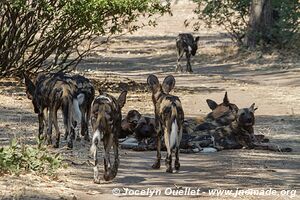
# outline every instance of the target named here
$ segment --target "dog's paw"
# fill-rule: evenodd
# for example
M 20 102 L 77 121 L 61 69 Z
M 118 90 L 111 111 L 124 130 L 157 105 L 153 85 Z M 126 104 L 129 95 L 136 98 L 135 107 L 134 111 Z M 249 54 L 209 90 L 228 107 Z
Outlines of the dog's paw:
M 155 162 L 152 166 L 152 169 L 160 169 L 160 163 L 159 162 Z
M 173 171 L 172 167 L 170 167 L 166 169 L 166 172 L 169 173 L 173 173 Z

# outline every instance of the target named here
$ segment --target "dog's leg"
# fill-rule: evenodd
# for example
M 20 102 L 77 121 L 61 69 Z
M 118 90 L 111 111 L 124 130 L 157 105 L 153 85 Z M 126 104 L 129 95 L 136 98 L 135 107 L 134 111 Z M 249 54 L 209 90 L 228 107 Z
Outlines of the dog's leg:
M 85 109 L 88 109 L 84 106 L 81 110 L 81 136 L 83 136 L 86 141 L 86 138 L 88 137 L 86 137 L 88 129 L 87 122 L 88 121 L 86 112 L 88 111 Z
M 67 145 L 69 149 L 72 149 L 73 147 L 73 142 L 75 138 L 76 132 L 75 134 L 75 130 L 71 125 L 70 129 L 69 127 L 70 131 L 68 140 L 68 144 Z
M 67 127 L 67 120 L 68 120 L 67 116 L 63 114 L 63 119 L 65 130 L 64 140 L 67 140 L 69 136 L 69 133 L 66 127 Z
M 181 64 L 180 66 L 180 61 L 184 54 L 184 50 L 182 50 L 178 49 L 177 56 L 177 63 L 175 71 L 176 72 L 180 71 L 181 73 L 183 70 Z
M 43 111 L 44 126 L 46 127 L 46 130 L 48 130 L 48 116 L 49 116 L 48 112 L 48 108 L 44 108 Z
M 186 55 L 187 62 L 187 66 L 186 71 L 192 73 L 193 72 L 190 61 L 191 59 L 191 54 L 187 52 Z
M 42 140 L 44 138 L 42 137 L 44 130 L 44 114 L 43 113 L 39 113 L 38 115 L 39 127 L 38 140 Z
M 181 125 L 181 127 L 179 133 L 178 139 L 176 144 L 175 157 L 175 170 L 178 171 L 179 171 L 180 167 L 179 157 L 180 143 L 182 136 L 183 129 Z
M 113 134 L 108 134 L 110 135 L 104 135 L 103 141 L 104 143 L 104 148 L 105 152 L 104 159 L 104 173 L 103 178 L 107 181 L 111 180 L 110 179 L 111 164 L 110 159 L 110 150 L 112 146 L 113 142 Z
M 54 148 L 58 148 L 59 146 L 60 137 L 60 133 L 58 125 L 57 116 L 57 112 L 59 108 L 57 105 L 54 109 L 52 115 L 53 113 L 53 122 L 56 133 L 56 138 L 55 142 L 53 146 Z
M 172 150 L 170 146 L 170 134 L 166 127 L 165 129 L 164 132 L 165 147 L 166 145 L 167 150 L 167 154 L 165 162 L 166 166 L 166 172 L 171 173 L 173 172 L 172 167 Z
M 53 106 L 50 106 L 48 114 L 48 123 L 47 138 L 47 145 L 51 145 L 52 143 L 52 132 L 53 116 Z
M 92 144 L 91 153 L 93 154 L 94 164 L 94 169 L 93 167 L 94 173 L 94 183 L 98 183 L 98 184 L 100 183 L 100 179 L 98 165 L 98 152 L 97 148 L 98 144 L 98 140 L 97 142 L 95 141 L 92 142 L 95 144 Z
M 111 180 L 116 177 L 118 171 L 119 163 L 119 159 L 118 144 L 118 139 L 117 135 L 114 135 L 113 142 L 114 157 L 114 161 L 113 165 L 111 169 L 111 174 L 110 172 L 109 180 Z
M 89 123 L 91 112 L 91 105 L 88 105 L 86 109 L 85 115 L 86 119 L 85 122 L 86 120 L 86 128 L 84 138 L 84 140 L 89 141 L 90 141 L 89 131 L 88 130 Z
M 158 169 L 160 168 L 161 152 L 161 131 L 158 131 L 157 134 L 157 153 L 156 160 L 154 164 L 152 166 L 153 169 Z
M 272 144 L 252 144 L 254 145 L 254 149 L 259 150 L 266 150 L 278 152 L 291 152 L 292 150 L 292 148 L 287 147 L 283 148 L 278 145 Z

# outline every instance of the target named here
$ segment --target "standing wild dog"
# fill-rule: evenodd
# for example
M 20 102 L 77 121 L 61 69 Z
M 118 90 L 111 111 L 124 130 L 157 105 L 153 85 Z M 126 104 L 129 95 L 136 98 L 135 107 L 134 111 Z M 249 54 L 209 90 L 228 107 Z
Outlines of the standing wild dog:
M 104 174 L 103 176 L 106 181 L 112 180 L 117 174 L 119 164 L 118 141 L 118 135 L 121 129 L 121 119 L 122 121 L 121 110 L 126 102 L 127 91 L 123 91 L 117 100 L 112 96 L 108 94 L 100 92 L 100 95 L 96 97 L 92 104 L 91 122 L 93 130 L 92 146 L 90 150 L 93 155 L 94 159 L 94 183 L 100 183 L 100 179 L 98 166 L 98 162 L 97 149 L 100 145 L 100 141 L 103 140 L 105 154 L 104 157 Z M 114 162 L 111 166 L 110 157 L 110 150 L 113 145 L 114 153 Z
M 180 65 L 180 61 L 184 54 L 186 55 L 187 62 L 186 69 L 187 72 L 193 72 L 190 61 L 192 55 L 195 56 L 198 46 L 199 37 L 198 35 L 195 39 L 192 34 L 182 33 L 184 34 L 179 34 L 177 38 L 176 39 L 177 57 L 177 64 L 175 72 L 180 71 L 182 72 L 183 70 L 182 66 Z
M 66 134 L 70 135 L 68 143 L 68 147 L 71 148 L 73 147 L 73 136 L 74 132 L 73 121 L 80 122 L 81 114 L 79 107 L 80 102 L 83 101 L 84 95 L 77 93 L 77 88 L 75 83 L 70 76 L 68 76 L 62 73 L 55 73 L 46 75 L 40 74 L 36 79 L 35 84 L 24 74 L 26 89 L 27 98 L 31 99 L 34 107 L 34 111 L 38 114 L 39 124 L 39 131 L 38 138 L 42 139 L 43 132 L 44 128 L 44 121 L 47 127 L 47 134 L 45 134 L 45 140 L 47 141 L 48 145 L 52 144 L 52 124 L 54 125 L 56 133 L 56 140 L 53 147 L 57 148 L 59 147 L 60 133 L 57 120 L 57 113 L 58 109 L 62 108 L 64 123 Z
M 173 173 L 172 164 L 172 152 L 175 147 L 175 169 L 178 170 L 180 169 L 179 156 L 179 147 L 182 135 L 183 126 L 184 118 L 184 113 L 179 98 L 168 93 L 174 88 L 175 84 L 175 78 L 171 75 L 167 76 L 164 80 L 162 86 L 159 82 L 158 78 L 154 75 L 149 75 L 147 82 L 152 92 L 152 100 L 154 105 L 155 113 L 155 121 L 157 136 L 157 157 L 156 161 L 151 168 L 160 169 L 161 151 L 161 136 L 164 136 L 165 145 L 167 149 L 166 166 L 167 167 L 166 172 Z
M 89 121 L 91 114 L 91 105 L 94 99 L 95 95 L 95 91 L 93 86 L 91 82 L 86 78 L 80 75 L 75 75 L 71 77 L 75 80 L 78 89 L 78 93 L 83 94 L 84 96 L 83 103 L 82 101 L 80 105 L 81 115 L 81 136 L 83 136 L 86 141 L 89 141 L 90 139 L 88 131 L 88 127 Z
M 209 107 L 212 111 L 206 116 L 203 123 L 199 125 L 195 128 L 195 131 L 200 131 L 205 130 L 214 129 L 221 126 L 225 126 L 231 124 L 231 122 L 235 120 L 236 118 L 237 113 L 239 109 L 238 108 L 235 104 L 231 103 L 230 102 L 228 97 L 227 92 L 226 92 L 222 103 L 218 104 L 214 101 L 210 99 L 207 99 L 206 101 Z

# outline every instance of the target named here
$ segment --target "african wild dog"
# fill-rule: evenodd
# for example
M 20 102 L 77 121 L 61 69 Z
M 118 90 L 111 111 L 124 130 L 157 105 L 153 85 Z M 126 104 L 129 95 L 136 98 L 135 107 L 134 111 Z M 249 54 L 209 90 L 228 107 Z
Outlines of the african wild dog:
M 140 142 L 145 139 L 150 138 L 154 136 L 156 136 L 155 123 L 155 119 L 149 117 L 143 116 L 136 110 L 130 110 L 127 115 L 122 121 L 122 131 L 123 133 L 122 137 L 119 136 L 119 138 L 124 138 L 130 135 L 134 135 L 136 139 Z
M 71 148 L 73 147 L 73 135 L 75 134 L 73 125 L 72 121 L 80 122 L 81 114 L 79 107 L 80 102 L 83 101 L 83 95 L 77 93 L 77 89 L 76 84 L 72 79 L 72 78 L 62 73 L 57 73 L 53 74 L 46 74 L 48 75 L 41 74 L 37 76 L 35 83 L 30 80 L 28 76 L 24 75 L 26 88 L 26 93 L 28 98 L 31 99 L 34 107 L 34 111 L 38 114 L 39 124 L 39 131 L 38 138 L 42 139 L 43 132 L 44 128 L 44 121 L 47 127 L 47 134 L 45 134 L 45 140 L 47 141 L 48 145 L 52 144 L 52 125 L 53 123 L 55 128 L 56 134 L 56 140 L 53 147 L 58 148 L 60 139 L 60 133 L 57 120 L 57 113 L 58 109 L 62 108 L 63 115 L 66 134 L 70 135 L 68 143 L 68 147 Z
M 152 100 L 154 105 L 155 115 L 155 121 L 157 136 L 157 157 L 156 161 L 151 168 L 160 169 L 161 151 L 161 137 L 163 134 L 165 143 L 167 149 L 166 166 L 167 167 L 166 172 L 173 173 L 172 164 L 172 152 L 175 147 L 175 169 L 178 170 L 180 169 L 179 154 L 179 147 L 182 135 L 184 118 L 184 113 L 179 98 L 168 93 L 174 88 L 175 84 L 175 79 L 172 75 L 166 76 L 162 84 L 160 84 L 158 78 L 154 75 L 149 75 L 147 82 L 152 92 Z
M 235 149 L 246 148 L 251 149 L 268 150 L 272 151 L 289 152 L 293 150 L 290 148 L 282 148 L 276 145 L 272 144 L 264 144 L 262 143 L 264 139 L 264 135 L 254 135 L 254 129 L 253 127 L 255 123 L 255 118 L 254 113 L 257 108 L 254 108 L 255 104 L 253 104 L 248 108 L 239 109 L 237 115 L 236 119 L 231 124 L 227 126 L 221 127 L 213 131 L 209 131 L 214 138 L 214 146 L 220 150 L 223 149 Z
M 135 135 L 135 138 L 140 142 L 144 142 L 146 139 L 154 137 L 158 134 L 156 134 L 155 125 L 155 119 L 153 118 L 142 116 L 138 122 L 138 123 L 134 131 Z
M 218 104 L 214 101 L 210 99 L 207 99 L 206 101 L 209 107 L 212 111 L 205 117 L 204 122 L 199 125 L 195 128 L 195 131 L 199 131 L 213 129 L 217 128 L 217 127 L 229 125 L 230 123 L 236 119 L 237 111 L 238 113 L 238 108 L 235 104 L 231 103 L 230 102 L 228 98 L 227 92 L 226 92 L 222 103 Z
M 93 131 L 92 145 L 90 150 L 93 155 L 94 159 L 94 183 L 100 183 L 100 178 L 98 166 L 97 148 L 99 147 L 101 141 L 103 141 L 105 154 L 104 157 L 104 180 L 108 181 L 113 179 L 117 175 L 119 163 L 118 142 L 118 136 L 120 132 L 121 128 L 121 119 L 122 121 L 121 110 L 126 102 L 127 91 L 123 91 L 117 100 L 112 96 L 108 94 L 100 92 L 99 96 L 96 97 L 92 103 L 91 120 Z M 111 166 L 110 157 L 110 150 L 113 145 L 114 153 L 114 162 Z
M 134 131 L 137 126 L 138 122 L 142 116 L 141 115 L 137 110 L 130 110 L 127 114 L 125 118 L 122 120 L 121 125 L 121 133 L 119 134 L 119 138 L 126 138 L 126 137 L 131 135 L 134 134 Z
M 93 86 L 89 79 L 77 74 L 78 75 L 73 75 L 72 77 L 75 81 L 78 89 L 78 93 L 83 94 L 84 96 L 83 103 L 82 101 L 80 105 L 81 115 L 81 136 L 84 136 L 84 139 L 87 141 L 91 140 L 90 139 L 89 135 L 88 130 L 89 121 L 91 113 L 91 105 L 94 99 L 95 95 L 95 91 Z
M 177 65 L 175 71 L 181 71 L 182 73 L 183 69 L 181 65 L 180 66 L 180 61 L 184 54 L 186 55 L 187 62 L 186 71 L 189 72 L 193 72 L 190 61 L 192 55 L 195 56 L 198 46 L 199 37 L 198 35 L 195 39 L 192 34 L 182 33 L 181 35 L 180 33 L 176 39 L 177 57 Z

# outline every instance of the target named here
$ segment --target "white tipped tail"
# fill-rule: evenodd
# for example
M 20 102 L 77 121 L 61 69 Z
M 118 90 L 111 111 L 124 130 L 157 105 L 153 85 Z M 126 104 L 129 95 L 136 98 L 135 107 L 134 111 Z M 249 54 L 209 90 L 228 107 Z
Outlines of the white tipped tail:
M 76 98 L 74 99 L 73 100 L 73 120 L 74 120 L 78 123 L 82 122 L 81 121 L 81 113 L 79 105 L 80 105 L 78 99 Z
M 82 105 L 83 101 L 84 103 L 85 95 L 82 93 L 80 93 L 77 97 L 77 98 L 79 105 Z
M 94 154 L 97 149 L 97 146 L 101 139 L 101 134 L 99 130 L 98 129 L 94 132 L 92 140 L 92 144 L 90 148 L 91 155 L 92 154 Z
M 169 141 L 170 143 L 170 149 L 173 149 L 177 143 L 178 137 L 178 126 L 176 118 L 175 118 L 171 126 L 171 132 Z

